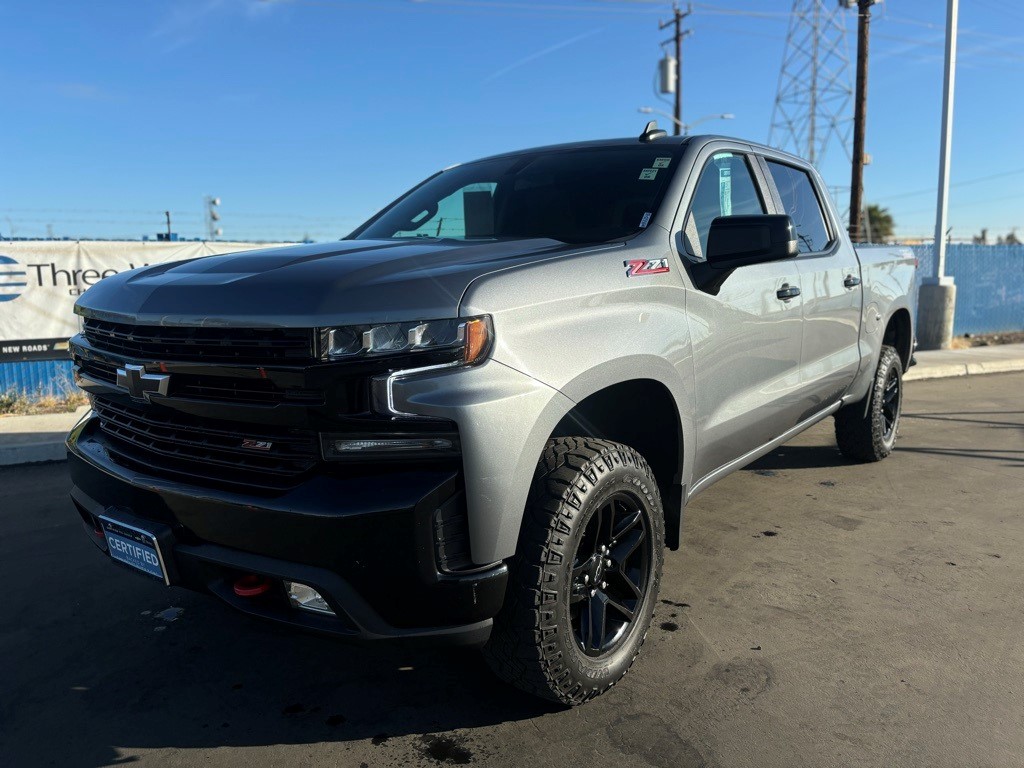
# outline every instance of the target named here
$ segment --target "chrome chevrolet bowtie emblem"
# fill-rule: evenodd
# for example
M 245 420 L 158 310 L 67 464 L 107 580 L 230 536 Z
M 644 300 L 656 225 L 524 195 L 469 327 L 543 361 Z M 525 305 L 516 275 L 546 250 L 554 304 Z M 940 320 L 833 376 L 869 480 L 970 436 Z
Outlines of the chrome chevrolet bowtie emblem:
M 148 402 L 153 394 L 164 396 L 168 394 L 170 375 L 146 373 L 144 366 L 127 364 L 122 368 L 117 369 L 117 385 L 125 389 L 133 400 Z

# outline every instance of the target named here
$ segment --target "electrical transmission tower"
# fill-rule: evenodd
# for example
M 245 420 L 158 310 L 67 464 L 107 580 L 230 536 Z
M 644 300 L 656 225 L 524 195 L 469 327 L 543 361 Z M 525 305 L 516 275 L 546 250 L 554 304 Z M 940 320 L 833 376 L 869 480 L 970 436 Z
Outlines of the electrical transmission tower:
M 851 66 L 844 15 L 851 7 L 856 8 L 856 0 L 793 0 L 792 9 L 768 141 L 769 145 L 792 152 L 816 164 L 821 164 L 830 145 L 839 143 L 847 159 L 851 158 L 852 105 Z

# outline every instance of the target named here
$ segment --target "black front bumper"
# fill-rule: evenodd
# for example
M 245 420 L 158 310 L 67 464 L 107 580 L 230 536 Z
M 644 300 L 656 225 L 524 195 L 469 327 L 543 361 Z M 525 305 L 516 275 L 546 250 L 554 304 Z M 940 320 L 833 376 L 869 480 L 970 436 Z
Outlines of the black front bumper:
M 103 537 L 95 535 L 98 515 L 124 515 L 147 521 L 168 534 L 171 584 L 211 593 L 247 613 L 299 627 L 355 639 L 416 638 L 475 644 L 485 641 L 504 597 L 508 568 L 502 563 L 471 571 L 444 572 L 438 547 L 438 510 L 461 504 L 463 483 L 459 469 L 379 466 L 360 474 L 315 474 L 290 490 L 271 496 L 188 484 L 141 473 L 116 463 L 94 418 L 80 423 L 68 438 L 69 467 L 74 486 L 71 497 L 94 541 L 105 549 Z M 292 609 L 281 586 L 281 580 L 301 582 L 319 590 L 335 612 L 336 617 Z M 236 595 L 232 584 L 248 573 L 266 577 L 277 587 L 255 599 Z

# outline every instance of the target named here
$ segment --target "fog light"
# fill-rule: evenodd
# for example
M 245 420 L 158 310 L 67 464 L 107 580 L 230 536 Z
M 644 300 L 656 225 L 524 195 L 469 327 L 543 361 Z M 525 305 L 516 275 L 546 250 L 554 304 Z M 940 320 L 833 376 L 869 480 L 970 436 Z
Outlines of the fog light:
M 390 455 L 408 458 L 436 458 L 458 454 L 459 448 L 456 434 L 426 434 L 418 435 L 406 433 L 395 436 L 373 434 L 357 435 L 346 435 L 328 434 L 322 435 L 322 446 L 324 460 L 354 458 L 369 454 L 379 458 Z
M 291 604 L 294 608 L 324 615 L 336 615 L 321 594 L 311 587 L 302 583 L 283 581 Z
M 388 452 L 420 451 L 448 451 L 453 448 L 452 440 L 435 438 L 423 438 L 421 439 L 350 439 L 334 440 L 331 445 L 332 452 L 337 453 Z

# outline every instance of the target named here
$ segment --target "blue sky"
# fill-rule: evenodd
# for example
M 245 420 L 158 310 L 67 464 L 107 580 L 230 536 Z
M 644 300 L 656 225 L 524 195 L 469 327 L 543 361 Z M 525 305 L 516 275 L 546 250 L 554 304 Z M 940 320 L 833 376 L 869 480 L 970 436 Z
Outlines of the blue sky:
M 182 237 L 201 234 L 203 195 L 220 195 L 225 239 L 338 238 L 409 186 L 440 167 L 499 151 L 540 144 L 637 134 L 645 121 L 637 106 L 663 107 L 651 90 L 669 3 L 592 0 L 162 0 L 85 3 L 49 0 L 0 5 L 0 104 L 0 231 L 6 236 L 74 236 L 137 237 L 162 230 L 164 209 L 170 209 Z M 954 237 L 966 238 L 987 226 L 992 237 L 1024 224 L 1024 10 L 1013 0 L 970 0 L 962 4 L 950 219 Z M 866 200 L 890 207 L 902 236 L 930 235 L 933 229 L 941 99 L 944 1 L 888 0 L 874 11 L 867 147 L 874 160 L 865 172 Z M 684 52 L 684 122 L 712 113 L 735 113 L 735 120 L 707 123 L 702 129 L 763 141 L 767 140 L 791 4 L 788 0 L 731 0 L 695 4 Z M 849 186 L 849 171 L 839 146 L 832 147 L 822 169 L 830 185 Z

